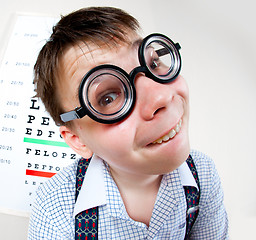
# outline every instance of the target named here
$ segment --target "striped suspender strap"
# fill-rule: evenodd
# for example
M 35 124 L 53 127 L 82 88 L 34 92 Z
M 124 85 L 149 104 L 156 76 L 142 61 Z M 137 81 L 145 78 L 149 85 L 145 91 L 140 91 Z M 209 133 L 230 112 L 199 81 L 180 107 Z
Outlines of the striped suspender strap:
M 80 213 L 76 215 L 75 222 L 75 239 L 78 240 L 97 240 L 98 238 L 98 207 L 90 209 L 89 209 Z M 76 200 L 82 185 L 84 178 L 86 172 L 91 159 L 92 158 L 88 159 L 81 158 L 79 162 L 77 167 L 76 184 Z
M 189 239 L 190 232 L 192 228 L 198 214 L 199 210 L 200 187 L 199 182 L 198 174 L 196 168 L 196 167 L 192 158 L 190 154 L 188 158 L 186 161 L 195 180 L 197 184 L 199 191 L 198 191 L 196 187 L 188 186 L 184 186 L 185 196 L 186 194 L 187 207 L 186 232 L 185 239 Z
M 95 208 L 89 209 L 80 213 L 76 215 L 75 222 L 75 240 L 98 240 L 98 207 Z M 186 234 L 185 239 L 188 239 L 191 229 L 195 221 L 198 214 L 199 193 L 195 187 L 184 186 L 187 204 L 187 221 Z M 82 185 L 85 174 L 91 159 L 87 159 L 81 158 L 79 161 L 77 168 L 76 185 L 76 200 Z M 199 185 L 199 181 L 197 171 L 195 165 L 191 156 L 188 156 L 187 163 L 195 179 L 199 189 L 200 189 Z

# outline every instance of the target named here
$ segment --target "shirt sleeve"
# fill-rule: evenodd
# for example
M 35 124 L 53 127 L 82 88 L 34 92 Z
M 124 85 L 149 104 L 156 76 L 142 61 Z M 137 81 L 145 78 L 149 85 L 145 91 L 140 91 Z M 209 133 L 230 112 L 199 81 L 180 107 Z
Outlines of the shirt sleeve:
M 54 226 L 50 223 L 50 219 L 46 210 L 43 203 L 41 196 L 37 192 L 37 195 L 35 203 L 34 203 L 30 219 L 28 234 L 28 240 L 50 239 L 50 235 L 49 233 L 54 231 Z M 55 239 L 57 238 L 53 238 L 51 239 Z
M 224 197 L 223 190 L 221 186 L 221 181 L 214 164 L 212 160 L 204 155 L 199 157 L 199 160 L 196 160 L 196 163 L 198 170 L 200 185 L 200 192 L 199 213 L 195 223 L 191 231 L 190 239 L 192 240 L 196 239 L 219 240 L 223 240 L 228 239 L 228 220 L 226 211 L 224 205 L 223 201 Z

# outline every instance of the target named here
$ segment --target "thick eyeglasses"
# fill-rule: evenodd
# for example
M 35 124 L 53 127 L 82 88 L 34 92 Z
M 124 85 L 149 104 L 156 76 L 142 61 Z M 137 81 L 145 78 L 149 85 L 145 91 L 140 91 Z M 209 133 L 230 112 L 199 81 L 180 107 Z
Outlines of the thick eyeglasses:
M 72 120 L 81 118 L 87 115 L 94 120 L 98 122 L 107 124 L 119 122 L 120 121 L 127 117 L 132 110 L 136 100 L 136 92 L 134 82 L 135 78 L 138 73 L 144 73 L 146 77 L 160 83 L 168 83 L 173 81 L 179 74 L 181 67 L 181 59 L 179 51 L 180 45 L 174 42 L 163 34 L 152 34 L 143 39 L 138 51 L 138 54 L 140 65 L 132 70 L 129 74 L 118 66 L 112 65 L 100 65 L 90 70 L 82 79 L 79 89 L 79 99 L 81 106 L 73 110 L 60 115 L 62 121 L 67 122 Z

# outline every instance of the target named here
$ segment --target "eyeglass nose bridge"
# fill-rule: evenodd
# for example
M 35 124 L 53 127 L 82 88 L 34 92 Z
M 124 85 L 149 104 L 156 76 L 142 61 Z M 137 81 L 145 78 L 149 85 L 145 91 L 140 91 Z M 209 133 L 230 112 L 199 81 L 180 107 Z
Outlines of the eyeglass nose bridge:
M 147 72 L 148 72 L 147 68 L 144 66 L 139 66 L 135 68 L 130 72 L 130 73 L 129 75 L 132 82 L 134 85 L 134 81 L 135 79 L 137 74 L 142 73 L 144 73 L 147 77 Z

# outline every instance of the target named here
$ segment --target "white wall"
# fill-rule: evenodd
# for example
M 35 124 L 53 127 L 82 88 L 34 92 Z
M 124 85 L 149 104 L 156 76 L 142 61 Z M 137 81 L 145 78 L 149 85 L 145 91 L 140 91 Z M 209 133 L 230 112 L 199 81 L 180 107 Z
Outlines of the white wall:
M 255 28 L 256 18 L 254 13 L 256 5 L 253 0 L 217 0 L 213 1 L 195 0 L 129 0 L 75 0 L 71 1 L 65 0 L 45 0 L 41 1 L 23 0 L 10 0 L 6 1 L 0 0 L 0 54 L 2 54 L 10 32 L 10 26 L 15 12 L 43 14 L 58 16 L 64 14 L 81 7 L 95 5 L 104 5 L 115 6 L 123 8 L 139 19 L 144 29 L 145 33 L 160 32 L 167 34 L 175 41 L 179 41 L 182 47 L 183 66 L 182 73 L 188 82 L 190 88 L 191 102 L 191 113 L 190 134 L 192 147 L 205 152 L 213 158 L 221 176 L 225 194 L 225 204 L 229 214 L 231 239 L 251 239 L 253 232 L 253 227 L 256 223 L 256 188 L 252 186 L 255 182 L 256 156 L 254 152 L 256 148 L 256 129 L 254 125 L 256 121 L 256 112 L 255 108 L 256 98 L 256 32 Z M 9 215 L 0 214 L 0 239 L 17 240 L 26 239 L 28 218 Z M 12 225 L 18 225 L 17 230 L 13 231 Z

